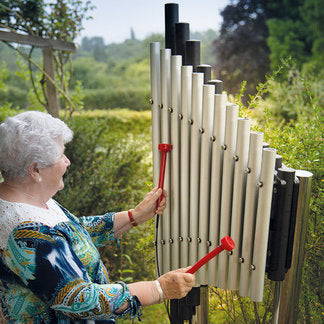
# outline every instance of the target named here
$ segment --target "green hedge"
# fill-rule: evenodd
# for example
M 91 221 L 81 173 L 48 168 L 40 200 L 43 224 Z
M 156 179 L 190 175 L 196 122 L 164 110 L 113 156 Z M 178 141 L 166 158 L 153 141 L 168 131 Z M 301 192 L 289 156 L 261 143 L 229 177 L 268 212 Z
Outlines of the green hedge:
M 84 108 L 90 110 L 95 108 L 98 109 L 116 108 L 123 107 L 127 107 L 134 110 L 141 111 L 146 110 L 150 108 L 149 100 L 150 96 L 150 91 L 146 89 L 138 89 L 126 88 L 124 89 L 84 89 L 83 94 L 85 95 L 84 100 Z
M 28 97 L 28 91 L 25 89 L 20 88 L 12 86 L 7 86 L 6 89 L 0 89 L 0 105 L 2 105 L 6 102 L 10 102 L 13 106 L 16 106 L 22 108 L 26 107 L 28 102 L 27 95 Z

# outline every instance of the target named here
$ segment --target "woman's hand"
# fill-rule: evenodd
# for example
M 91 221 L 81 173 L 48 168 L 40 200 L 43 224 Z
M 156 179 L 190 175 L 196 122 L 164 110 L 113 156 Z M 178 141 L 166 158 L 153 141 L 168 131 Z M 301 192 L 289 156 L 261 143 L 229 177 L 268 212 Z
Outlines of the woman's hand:
M 167 194 L 166 191 L 159 188 L 155 188 L 147 194 L 142 202 L 139 203 L 132 212 L 135 222 L 138 224 L 142 223 L 150 219 L 156 214 L 162 214 L 166 206 L 166 198 Z M 162 199 L 158 206 L 157 207 L 157 202 L 159 198 L 162 194 Z
M 185 297 L 195 284 L 195 276 L 192 274 L 186 272 L 190 267 L 186 268 L 182 268 L 168 272 L 160 277 L 158 279 L 162 289 L 163 293 L 163 297 L 165 300 L 170 299 L 179 299 Z

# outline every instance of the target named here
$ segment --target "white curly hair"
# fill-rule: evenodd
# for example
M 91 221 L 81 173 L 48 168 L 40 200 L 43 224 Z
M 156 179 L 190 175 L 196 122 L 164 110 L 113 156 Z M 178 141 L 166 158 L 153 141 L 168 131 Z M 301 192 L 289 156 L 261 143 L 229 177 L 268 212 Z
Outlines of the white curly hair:
M 62 153 L 58 141 L 62 140 L 64 144 L 72 140 L 73 134 L 72 130 L 61 120 L 53 117 L 49 114 L 37 111 L 28 111 L 19 114 L 13 117 L 8 117 L 0 126 L 0 170 L 4 179 L 9 179 L 23 177 L 28 175 L 28 167 L 35 162 L 39 168 L 46 168 L 56 163 Z

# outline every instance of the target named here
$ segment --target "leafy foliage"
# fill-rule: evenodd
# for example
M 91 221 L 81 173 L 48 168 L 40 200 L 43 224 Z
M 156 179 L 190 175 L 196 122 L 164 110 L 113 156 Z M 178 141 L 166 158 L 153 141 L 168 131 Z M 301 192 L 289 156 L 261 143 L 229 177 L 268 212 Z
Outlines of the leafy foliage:
M 318 67 L 323 67 L 323 61 L 320 57 L 323 52 L 324 41 L 323 28 L 320 27 L 324 17 L 323 7 L 320 0 L 275 1 L 253 0 L 246 1 L 238 0 L 232 2 L 222 11 L 223 21 L 219 38 L 215 42 L 215 51 L 217 58 L 216 70 L 219 74 L 219 78 L 224 80 L 226 89 L 232 94 L 239 92 L 241 81 L 247 80 L 247 93 L 254 94 L 255 86 L 260 82 L 265 82 L 264 76 L 279 65 L 282 59 L 291 57 L 293 62 L 300 67 L 307 62 L 315 61 Z M 243 98 L 246 104 L 248 98 Z
M 82 23 L 84 19 L 88 19 L 88 11 L 92 9 L 90 1 L 68 0 L 59 0 L 52 2 L 46 2 L 39 0 L 21 0 L 9 1 L 5 0 L 0 3 L 0 30 L 15 32 L 21 32 L 25 34 L 51 39 L 58 39 L 62 41 L 66 41 L 73 42 L 82 29 Z M 10 43 L 5 43 L 10 47 L 16 51 L 28 64 L 30 81 L 37 99 L 44 109 L 48 109 L 47 94 L 44 87 L 45 77 L 49 77 L 45 72 L 41 64 L 33 59 L 32 55 L 34 47 L 30 47 L 27 54 L 26 51 L 27 47 L 15 46 Z M 75 106 L 68 95 L 68 91 L 70 84 L 71 71 L 67 72 L 67 68 L 71 68 L 71 52 L 65 52 L 59 51 L 54 54 L 54 59 L 56 78 L 53 78 L 54 85 L 60 94 L 61 103 L 66 109 L 75 110 Z
M 0 29 L 5 29 L 13 31 L 22 32 L 32 35 L 36 35 L 46 38 L 58 39 L 68 41 L 73 41 L 82 29 L 82 23 L 83 19 L 87 19 L 87 12 L 93 8 L 90 1 L 62 0 L 47 2 L 40 0 L 3 0 L 0 5 Z
M 282 155 L 284 164 L 294 169 L 301 169 L 313 172 L 310 216 L 308 223 L 301 297 L 298 307 L 299 311 L 299 318 L 301 322 L 320 322 L 323 310 L 323 289 L 318 283 L 320 282 L 323 256 L 323 241 L 324 223 L 321 216 L 324 214 L 323 205 L 324 196 L 322 187 L 324 175 L 324 169 L 321 160 L 323 153 L 323 92 L 322 81 L 314 76 L 309 82 L 300 71 L 285 62 L 285 66 L 266 78 L 268 82 L 258 85 L 257 95 L 250 97 L 249 105 L 245 106 L 240 100 L 242 93 L 235 98 L 241 109 L 241 115 L 252 118 L 255 130 L 264 132 L 265 140 Z M 284 77 L 279 83 L 280 72 Z M 231 312 L 229 317 L 234 316 Z

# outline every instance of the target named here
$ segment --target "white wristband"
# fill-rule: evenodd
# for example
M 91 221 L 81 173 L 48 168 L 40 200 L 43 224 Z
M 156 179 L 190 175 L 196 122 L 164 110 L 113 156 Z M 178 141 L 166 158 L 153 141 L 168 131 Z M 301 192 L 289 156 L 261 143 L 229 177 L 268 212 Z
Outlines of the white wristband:
M 159 295 L 159 303 L 162 303 L 164 299 L 164 296 L 163 291 L 160 284 L 158 280 L 153 281 L 155 282 Z

